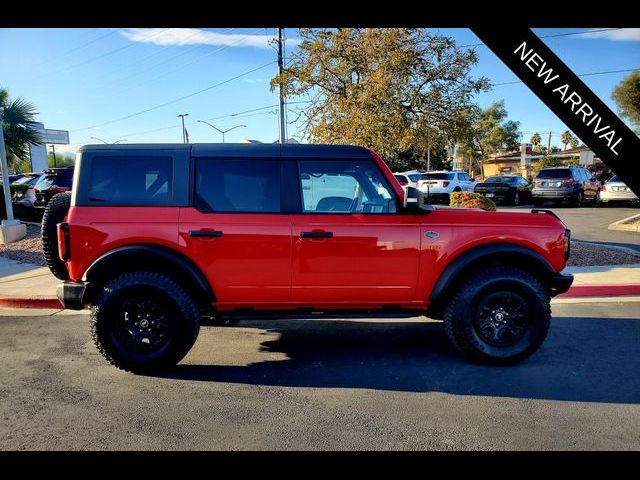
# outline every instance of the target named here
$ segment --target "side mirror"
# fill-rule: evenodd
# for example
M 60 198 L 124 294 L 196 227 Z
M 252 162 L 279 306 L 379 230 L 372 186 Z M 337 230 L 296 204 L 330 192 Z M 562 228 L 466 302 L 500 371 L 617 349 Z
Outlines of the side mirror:
M 404 198 L 403 206 L 405 210 L 410 211 L 428 210 L 430 208 L 425 205 L 424 199 L 424 195 L 422 191 L 414 187 L 407 187 Z

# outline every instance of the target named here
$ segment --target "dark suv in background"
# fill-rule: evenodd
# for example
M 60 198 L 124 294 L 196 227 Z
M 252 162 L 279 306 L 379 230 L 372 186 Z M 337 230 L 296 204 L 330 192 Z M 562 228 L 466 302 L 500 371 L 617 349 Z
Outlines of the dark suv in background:
M 584 200 L 595 204 L 599 200 L 599 183 L 586 168 L 580 167 L 551 167 L 542 169 L 535 178 L 533 182 L 532 197 L 534 206 L 540 206 L 545 200 L 549 200 L 559 203 L 566 201 L 577 207 L 581 206 Z
M 37 209 L 44 209 L 52 197 L 58 193 L 70 191 L 72 186 L 73 181 L 74 167 L 65 167 L 63 168 L 54 168 L 45 170 L 43 175 L 39 179 L 35 185 L 34 190 L 36 198 L 33 206 Z

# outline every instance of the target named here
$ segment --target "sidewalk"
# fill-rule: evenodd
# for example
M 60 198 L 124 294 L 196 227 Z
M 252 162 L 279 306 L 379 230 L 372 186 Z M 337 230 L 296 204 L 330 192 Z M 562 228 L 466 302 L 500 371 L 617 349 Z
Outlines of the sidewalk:
M 61 282 L 52 275 L 47 267 L 19 262 L 0 256 L 0 307 L 39 308 L 61 308 L 56 296 L 56 285 Z M 585 267 L 567 267 L 562 273 L 572 273 L 574 277 L 574 282 L 570 290 L 556 298 L 605 297 L 614 297 L 634 295 L 640 295 L 640 263 L 630 265 L 620 265 Z

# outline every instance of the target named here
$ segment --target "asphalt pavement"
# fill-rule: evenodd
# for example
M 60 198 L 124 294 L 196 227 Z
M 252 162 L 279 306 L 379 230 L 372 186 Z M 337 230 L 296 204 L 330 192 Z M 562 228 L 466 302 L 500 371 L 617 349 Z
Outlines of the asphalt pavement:
M 583 207 L 579 208 L 549 205 L 535 208 L 544 208 L 554 211 L 571 230 L 573 239 L 579 240 L 621 246 L 640 251 L 640 233 L 612 230 L 608 230 L 609 224 L 627 217 L 640 214 L 640 207 L 616 206 Z M 530 211 L 533 207 L 529 205 L 520 207 L 498 207 L 498 210 L 513 211 L 523 210 Z
M 552 327 L 547 341 L 533 357 L 514 367 L 489 367 L 466 363 L 449 345 L 440 323 L 420 318 L 396 320 L 293 320 L 241 322 L 233 327 L 203 327 L 194 349 L 172 373 L 159 376 L 136 376 L 107 365 L 90 341 L 87 315 L 83 313 L 0 309 L 0 450 L 33 449 L 525 449 L 640 449 L 640 355 L 640 298 L 632 299 L 594 303 L 575 302 L 554 304 Z

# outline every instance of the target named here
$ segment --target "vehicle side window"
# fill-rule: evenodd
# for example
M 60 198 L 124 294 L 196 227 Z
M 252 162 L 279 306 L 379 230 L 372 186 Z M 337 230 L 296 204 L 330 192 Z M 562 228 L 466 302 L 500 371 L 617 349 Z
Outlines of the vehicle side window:
M 196 170 L 194 207 L 203 212 L 238 213 L 280 213 L 280 161 L 271 159 L 252 159 L 248 160 L 199 158 L 196 162 Z
M 104 202 L 142 202 L 166 201 L 172 199 L 173 173 L 173 159 L 169 156 L 97 156 L 92 159 L 91 167 L 90 186 L 88 192 L 89 198 Z
M 303 211 L 309 213 L 396 213 L 396 195 L 376 165 L 370 161 L 356 161 L 324 160 L 320 161 L 308 160 L 298 161 L 303 203 Z

